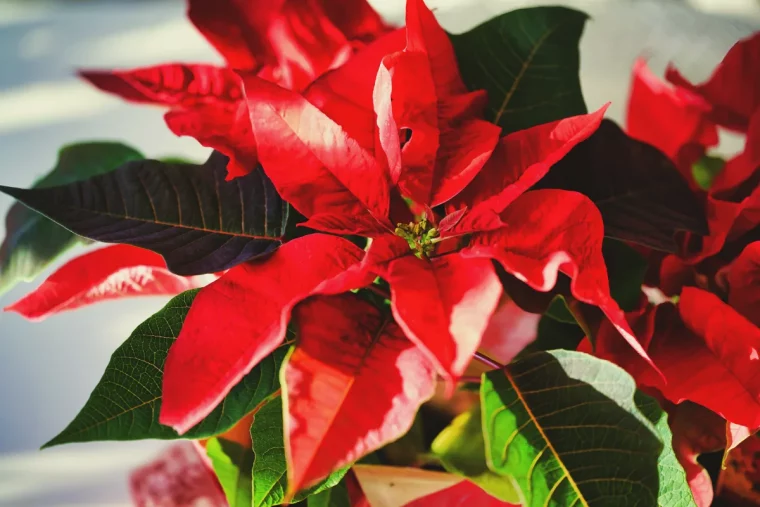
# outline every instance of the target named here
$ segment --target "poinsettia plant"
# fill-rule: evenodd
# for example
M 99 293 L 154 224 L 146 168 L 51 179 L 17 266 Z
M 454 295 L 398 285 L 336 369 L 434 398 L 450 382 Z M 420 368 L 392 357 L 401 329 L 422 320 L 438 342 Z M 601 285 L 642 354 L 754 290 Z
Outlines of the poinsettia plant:
M 102 379 L 77 417 L 44 447 L 76 442 L 147 439 L 188 440 L 133 475 L 134 500 L 140 505 L 188 505 L 202 498 L 210 505 L 269 506 L 303 502 L 310 507 L 360 505 L 710 505 L 713 480 L 695 459 L 702 452 L 733 448 L 760 427 L 760 289 L 760 35 L 738 42 L 706 83 L 696 86 L 670 68 L 663 83 L 640 61 L 635 64 L 626 129 L 605 118 L 606 104 L 589 113 L 580 88 L 578 44 L 588 17 L 563 7 L 538 7 L 507 12 L 459 35 L 445 32 L 423 0 L 407 0 L 404 27 L 391 27 L 363 0 L 189 0 L 188 18 L 225 59 L 225 65 L 175 63 L 130 70 L 82 70 L 83 79 L 128 101 L 165 107 L 167 127 L 214 150 L 204 163 L 150 159 L 120 143 L 91 142 L 64 147 L 55 168 L 30 189 L 0 188 L 19 201 L 8 213 L 5 240 L 0 248 L 0 288 L 31 279 L 75 243 L 107 243 L 63 265 L 30 294 L 6 308 L 34 321 L 108 299 L 152 295 L 174 296 L 166 306 L 135 329 L 114 354 Z M 746 149 L 727 162 L 713 155 L 719 127 L 746 134 Z

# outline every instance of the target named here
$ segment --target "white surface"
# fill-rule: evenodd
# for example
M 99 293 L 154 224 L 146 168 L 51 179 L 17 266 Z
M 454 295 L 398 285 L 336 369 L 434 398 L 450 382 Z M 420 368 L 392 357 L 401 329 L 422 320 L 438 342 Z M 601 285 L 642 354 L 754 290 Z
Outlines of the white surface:
M 164 127 L 160 110 L 124 104 L 117 99 L 98 93 L 72 77 L 76 67 L 127 67 L 172 61 L 218 61 L 218 57 L 185 20 L 182 1 L 101 2 L 75 2 L 70 5 L 26 1 L 10 3 L 0 2 L 0 183 L 25 187 L 51 168 L 59 146 L 80 140 L 121 139 L 151 156 L 183 154 L 201 160 L 206 152 L 191 140 L 176 138 Z M 37 448 L 66 426 L 85 402 L 113 351 L 138 323 L 162 306 L 160 298 L 107 303 L 52 318 L 42 323 L 29 323 L 14 314 L 0 315 L 0 506 L 128 505 L 125 476 L 137 464 L 147 459 L 163 444 L 152 442 L 82 444 L 38 452 Z M 660 73 L 668 60 L 674 60 L 689 77 L 704 78 L 735 40 L 760 27 L 760 7 L 752 0 L 691 0 L 689 4 L 711 11 L 710 15 L 696 11 L 687 3 L 663 0 L 541 2 L 473 0 L 429 0 L 445 27 L 459 32 L 512 7 L 538 3 L 561 3 L 578 6 L 593 14 L 582 43 L 582 78 L 587 104 L 592 109 L 611 99 L 610 116 L 619 120 L 625 108 L 630 68 L 634 58 L 642 53 L 650 55 L 653 69 Z M 380 11 L 397 19 L 402 1 L 375 0 Z M 23 284 L 0 298 L 0 306 L 6 306 L 34 286 Z M 11 204 L 10 199 L 0 195 L 0 212 Z

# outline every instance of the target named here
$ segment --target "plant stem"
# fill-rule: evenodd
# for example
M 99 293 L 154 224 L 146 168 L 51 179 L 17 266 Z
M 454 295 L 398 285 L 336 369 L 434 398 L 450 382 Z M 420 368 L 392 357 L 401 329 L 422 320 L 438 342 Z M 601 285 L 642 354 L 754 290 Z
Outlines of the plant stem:
M 482 363 L 495 369 L 503 369 L 505 366 L 496 361 L 492 359 L 480 352 L 476 352 L 473 357 Z
M 590 326 L 584 317 L 581 305 L 579 301 L 574 298 L 570 298 L 572 299 L 568 299 L 568 308 L 575 319 L 579 326 L 585 334 L 588 339 L 593 341 L 593 335 L 591 332 Z

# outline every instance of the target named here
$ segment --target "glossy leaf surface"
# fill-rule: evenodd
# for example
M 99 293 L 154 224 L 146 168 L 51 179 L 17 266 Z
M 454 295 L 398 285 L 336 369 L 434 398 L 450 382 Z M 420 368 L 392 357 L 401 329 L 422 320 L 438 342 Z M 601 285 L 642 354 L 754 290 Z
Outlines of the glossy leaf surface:
M 581 90 L 579 76 L 579 43 L 587 17 L 583 12 L 561 7 L 537 7 L 512 11 L 501 15 L 463 34 L 451 36 L 463 79 L 470 89 L 486 89 L 489 97 L 486 119 L 501 126 L 505 134 L 568 117 L 587 113 Z
M 481 392 L 487 455 L 491 469 L 514 477 L 520 487 L 523 505 L 543 505 L 566 506 L 577 505 L 610 506 L 694 506 L 684 472 L 678 463 L 670 443 L 671 437 L 666 415 L 654 400 L 638 392 L 632 378 L 621 369 L 612 364 L 578 352 L 554 351 L 532 354 L 502 370 L 495 370 L 484 376 Z

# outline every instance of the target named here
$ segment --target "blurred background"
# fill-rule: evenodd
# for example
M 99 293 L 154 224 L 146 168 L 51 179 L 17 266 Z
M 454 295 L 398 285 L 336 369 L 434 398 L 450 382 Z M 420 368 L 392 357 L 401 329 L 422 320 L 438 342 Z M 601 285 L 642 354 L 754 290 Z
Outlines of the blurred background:
M 164 125 L 161 110 L 130 105 L 92 89 L 73 75 L 77 67 L 124 68 L 174 61 L 222 62 L 184 16 L 184 0 L 0 0 L 0 184 L 25 187 L 52 168 L 59 147 L 74 141 L 121 140 L 151 157 L 178 155 L 201 161 L 208 152 L 193 140 L 175 138 Z M 39 447 L 62 430 L 81 408 L 103 372 L 112 351 L 125 340 L 136 325 L 160 308 L 164 301 L 150 298 L 101 304 L 51 318 L 41 323 L 28 323 L 15 314 L 0 314 L 0 506 L 104 506 L 130 505 L 126 479 L 129 471 L 158 452 L 165 444 L 158 442 L 78 444 L 38 452 Z M 703 80 L 736 40 L 760 29 L 760 0 L 426 0 L 447 30 L 462 32 L 497 14 L 526 5 L 559 4 L 580 8 L 591 14 L 582 42 L 582 83 L 589 110 L 611 100 L 610 117 L 623 122 L 632 62 L 639 55 L 647 56 L 654 72 L 661 75 L 667 62 L 674 61 L 688 78 Z M 369 0 L 389 21 L 401 22 L 404 0 Z M 36 285 L 23 283 L 0 298 L 0 308 L 9 305 Z M 12 200 L 0 194 L 0 213 L 5 213 Z M 81 253 L 73 250 L 62 261 Z M 722 144 L 729 151 L 737 144 Z

